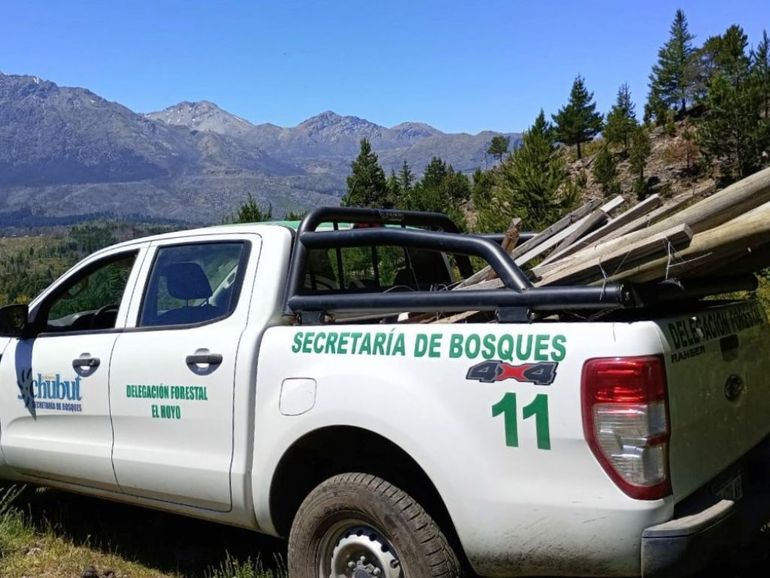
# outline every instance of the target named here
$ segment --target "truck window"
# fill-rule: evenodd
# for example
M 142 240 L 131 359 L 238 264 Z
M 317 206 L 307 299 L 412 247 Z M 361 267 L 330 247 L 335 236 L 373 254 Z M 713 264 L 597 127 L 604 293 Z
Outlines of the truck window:
M 240 277 L 238 273 L 244 269 L 247 253 L 244 242 L 210 242 L 162 247 L 158 249 L 143 299 L 139 327 L 185 325 L 214 321 L 230 315 L 236 306 L 240 290 Z
M 309 251 L 304 288 L 306 293 L 327 292 L 371 291 L 376 292 L 396 290 L 429 290 L 445 286 L 452 282 L 449 263 L 445 255 L 436 251 L 389 246 L 331 249 L 317 249 Z
M 115 327 L 118 312 L 132 267 L 136 259 L 137 251 L 105 259 L 87 267 L 81 273 L 77 274 L 70 280 L 49 300 L 41 306 L 39 321 L 46 331 L 57 332 L 110 329 Z

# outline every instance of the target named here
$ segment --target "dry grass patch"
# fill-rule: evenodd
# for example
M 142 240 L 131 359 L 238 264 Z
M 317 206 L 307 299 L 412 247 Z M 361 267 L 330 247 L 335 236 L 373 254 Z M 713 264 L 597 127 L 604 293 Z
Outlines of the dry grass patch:
M 251 532 L 115 503 L 43 489 L 26 489 L 22 491 L 10 488 L 0 491 L 0 576 L 5 578 L 150 578 L 283 578 L 286 574 L 282 562 L 285 546 L 283 542 L 265 538 Z

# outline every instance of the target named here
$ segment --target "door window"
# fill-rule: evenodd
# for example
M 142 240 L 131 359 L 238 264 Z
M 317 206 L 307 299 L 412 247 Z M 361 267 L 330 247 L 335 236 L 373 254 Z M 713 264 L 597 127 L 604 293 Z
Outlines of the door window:
M 61 289 L 57 290 L 54 296 L 43 303 L 37 320 L 46 332 L 61 332 L 111 329 L 115 327 L 118 311 L 138 252 L 133 251 L 108 258 L 86 267 L 67 281 Z
M 223 318 L 231 314 L 237 302 L 246 255 L 245 242 L 212 242 L 190 245 L 159 247 L 144 297 L 139 326 L 162 326 L 185 325 L 208 322 Z

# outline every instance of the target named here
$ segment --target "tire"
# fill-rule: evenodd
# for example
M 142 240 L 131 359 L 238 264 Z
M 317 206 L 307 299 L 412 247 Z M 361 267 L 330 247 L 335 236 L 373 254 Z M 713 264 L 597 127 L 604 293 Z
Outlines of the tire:
M 458 559 L 439 527 L 422 507 L 405 492 L 376 476 L 362 473 L 345 473 L 328 479 L 315 488 L 303 501 L 293 522 L 289 538 L 288 555 L 289 578 L 367 578 L 372 575 L 381 578 L 459 578 L 461 573 Z

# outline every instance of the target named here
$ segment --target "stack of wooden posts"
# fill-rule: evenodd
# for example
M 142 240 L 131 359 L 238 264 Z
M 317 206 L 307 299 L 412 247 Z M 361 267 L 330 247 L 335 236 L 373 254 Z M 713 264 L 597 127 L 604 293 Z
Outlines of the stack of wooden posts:
M 770 265 L 770 169 L 766 169 L 712 194 L 708 187 L 703 187 L 664 201 L 656 194 L 615 215 L 625 199 L 617 197 L 603 204 L 597 201 L 587 203 L 521 245 L 510 244 L 506 247 L 514 261 L 527 272 L 536 286 L 600 284 L 608 280 L 637 283 L 707 277 L 725 277 L 757 271 Z M 458 286 L 458 290 L 502 287 L 492 270 L 484 269 Z M 518 222 L 514 221 L 508 231 L 507 240 L 518 238 Z

